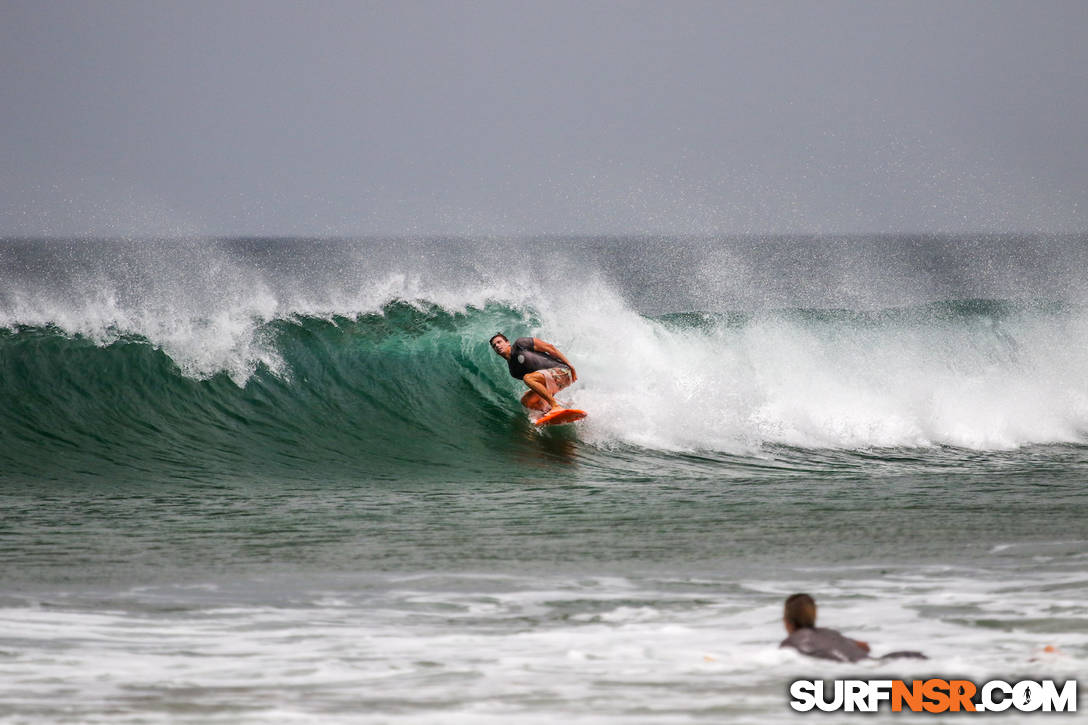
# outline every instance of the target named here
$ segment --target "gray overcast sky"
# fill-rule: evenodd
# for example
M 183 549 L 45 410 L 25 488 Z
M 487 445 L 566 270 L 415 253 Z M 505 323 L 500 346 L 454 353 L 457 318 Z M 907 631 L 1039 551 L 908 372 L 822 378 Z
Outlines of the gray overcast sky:
M 83 1 L 0 0 L 0 234 L 277 234 L 849 233 L 936 231 L 1087 231 L 1088 224 L 1088 1 L 593 2 L 560 0 L 475 2 Z

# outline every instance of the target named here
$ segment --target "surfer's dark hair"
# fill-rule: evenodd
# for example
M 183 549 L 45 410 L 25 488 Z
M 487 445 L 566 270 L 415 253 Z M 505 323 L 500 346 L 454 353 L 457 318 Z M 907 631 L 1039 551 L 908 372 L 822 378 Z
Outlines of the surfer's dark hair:
M 786 599 L 784 609 L 784 619 L 796 629 L 814 628 L 816 618 L 816 604 L 810 595 L 803 593 L 796 593 Z
M 493 343 L 494 339 L 500 336 L 504 341 L 509 342 L 509 340 L 504 334 L 500 332 L 495 334 L 489 338 L 489 345 Z

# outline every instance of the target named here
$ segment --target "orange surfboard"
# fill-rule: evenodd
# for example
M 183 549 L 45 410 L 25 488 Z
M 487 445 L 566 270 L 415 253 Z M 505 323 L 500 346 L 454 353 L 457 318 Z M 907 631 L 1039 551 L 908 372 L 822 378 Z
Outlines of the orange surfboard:
M 570 423 L 580 420 L 586 417 L 587 413 L 582 410 L 565 408 L 555 408 L 534 421 L 536 426 L 556 425 Z

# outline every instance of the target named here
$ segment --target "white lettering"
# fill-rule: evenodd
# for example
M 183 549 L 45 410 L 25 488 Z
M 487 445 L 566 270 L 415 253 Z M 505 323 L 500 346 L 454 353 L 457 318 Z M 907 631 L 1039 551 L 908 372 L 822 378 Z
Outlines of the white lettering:
M 861 680 L 849 680 L 845 682 L 844 702 L 846 712 L 859 711 L 863 712 L 868 711 L 867 704 L 867 694 L 868 690 L 867 683 Z
M 893 684 L 892 680 L 869 680 L 870 689 L 868 700 L 868 712 L 878 712 L 881 701 L 889 701 Z
M 979 710 L 999 712 L 1007 710 L 1012 704 L 1011 696 L 1013 691 L 1011 686 L 1006 682 L 998 680 L 994 680 L 989 682 L 982 688 L 981 695 L 982 704 L 975 709 Z M 996 691 L 1002 692 L 1003 696 L 1001 700 L 994 700 L 993 694 Z
M 839 680 L 835 680 L 832 690 L 834 694 L 833 699 L 828 700 L 825 689 L 826 681 L 821 680 L 816 682 L 818 687 L 817 702 L 817 706 L 821 711 L 830 712 L 836 711 L 842 707 L 844 700 L 843 681 Z
M 905 682 L 897 680 L 852 680 L 798 680 L 791 683 L 789 690 L 792 699 L 790 705 L 796 711 L 807 712 L 816 708 L 825 712 L 879 712 L 882 702 L 891 702 L 894 689 Z M 1053 680 L 1024 680 L 1012 683 L 1000 680 L 990 680 L 978 688 L 978 699 L 972 704 L 976 712 L 1003 712 L 1012 708 L 1021 712 L 1076 712 L 1079 684 L 1075 679 L 1059 683 Z M 896 698 L 896 702 L 918 712 L 936 702 L 939 706 L 946 690 L 950 695 L 949 704 L 959 710 L 963 704 L 962 695 L 968 691 L 974 691 L 977 685 L 964 681 L 954 681 L 951 685 L 944 680 L 932 679 L 922 683 L 914 680 L 915 686 L 923 685 L 926 691 L 935 687 L 940 690 L 941 698 L 928 697 L 924 707 L 919 707 L 916 702 Z
M 1013 688 L 1012 697 L 1013 703 L 1017 710 L 1024 712 L 1031 712 L 1039 709 L 1042 705 L 1042 687 L 1037 683 L 1030 680 L 1018 682 Z
M 805 712 L 810 711 L 816 704 L 815 685 L 812 681 L 798 680 L 792 683 L 790 687 L 790 694 L 793 699 L 790 703 L 791 707 L 796 711 Z
M 1044 711 L 1052 711 L 1065 712 L 1077 712 L 1077 680 L 1070 680 L 1065 682 L 1060 693 L 1057 689 L 1055 682 L 1050 680 L 1044 680 L 1042 684 L 1044 699 Z

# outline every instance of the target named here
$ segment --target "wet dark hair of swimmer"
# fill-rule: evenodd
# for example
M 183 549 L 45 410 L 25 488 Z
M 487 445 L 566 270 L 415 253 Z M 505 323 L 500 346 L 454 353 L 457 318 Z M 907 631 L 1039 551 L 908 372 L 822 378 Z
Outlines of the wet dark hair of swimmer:
M 798 593 L 790 596 L 785 600 L 783 620 L 789 631 L 811 628 L 815 627 L 816 615 L 816 605 L 813 598 L 809 595 L 804 593 Z
M 504 341 L 509 342 L 508 338 L 502 333 L 495 333 L 489 340 L 489 345 L 493 343 L 496 338 L 502 338 Z

